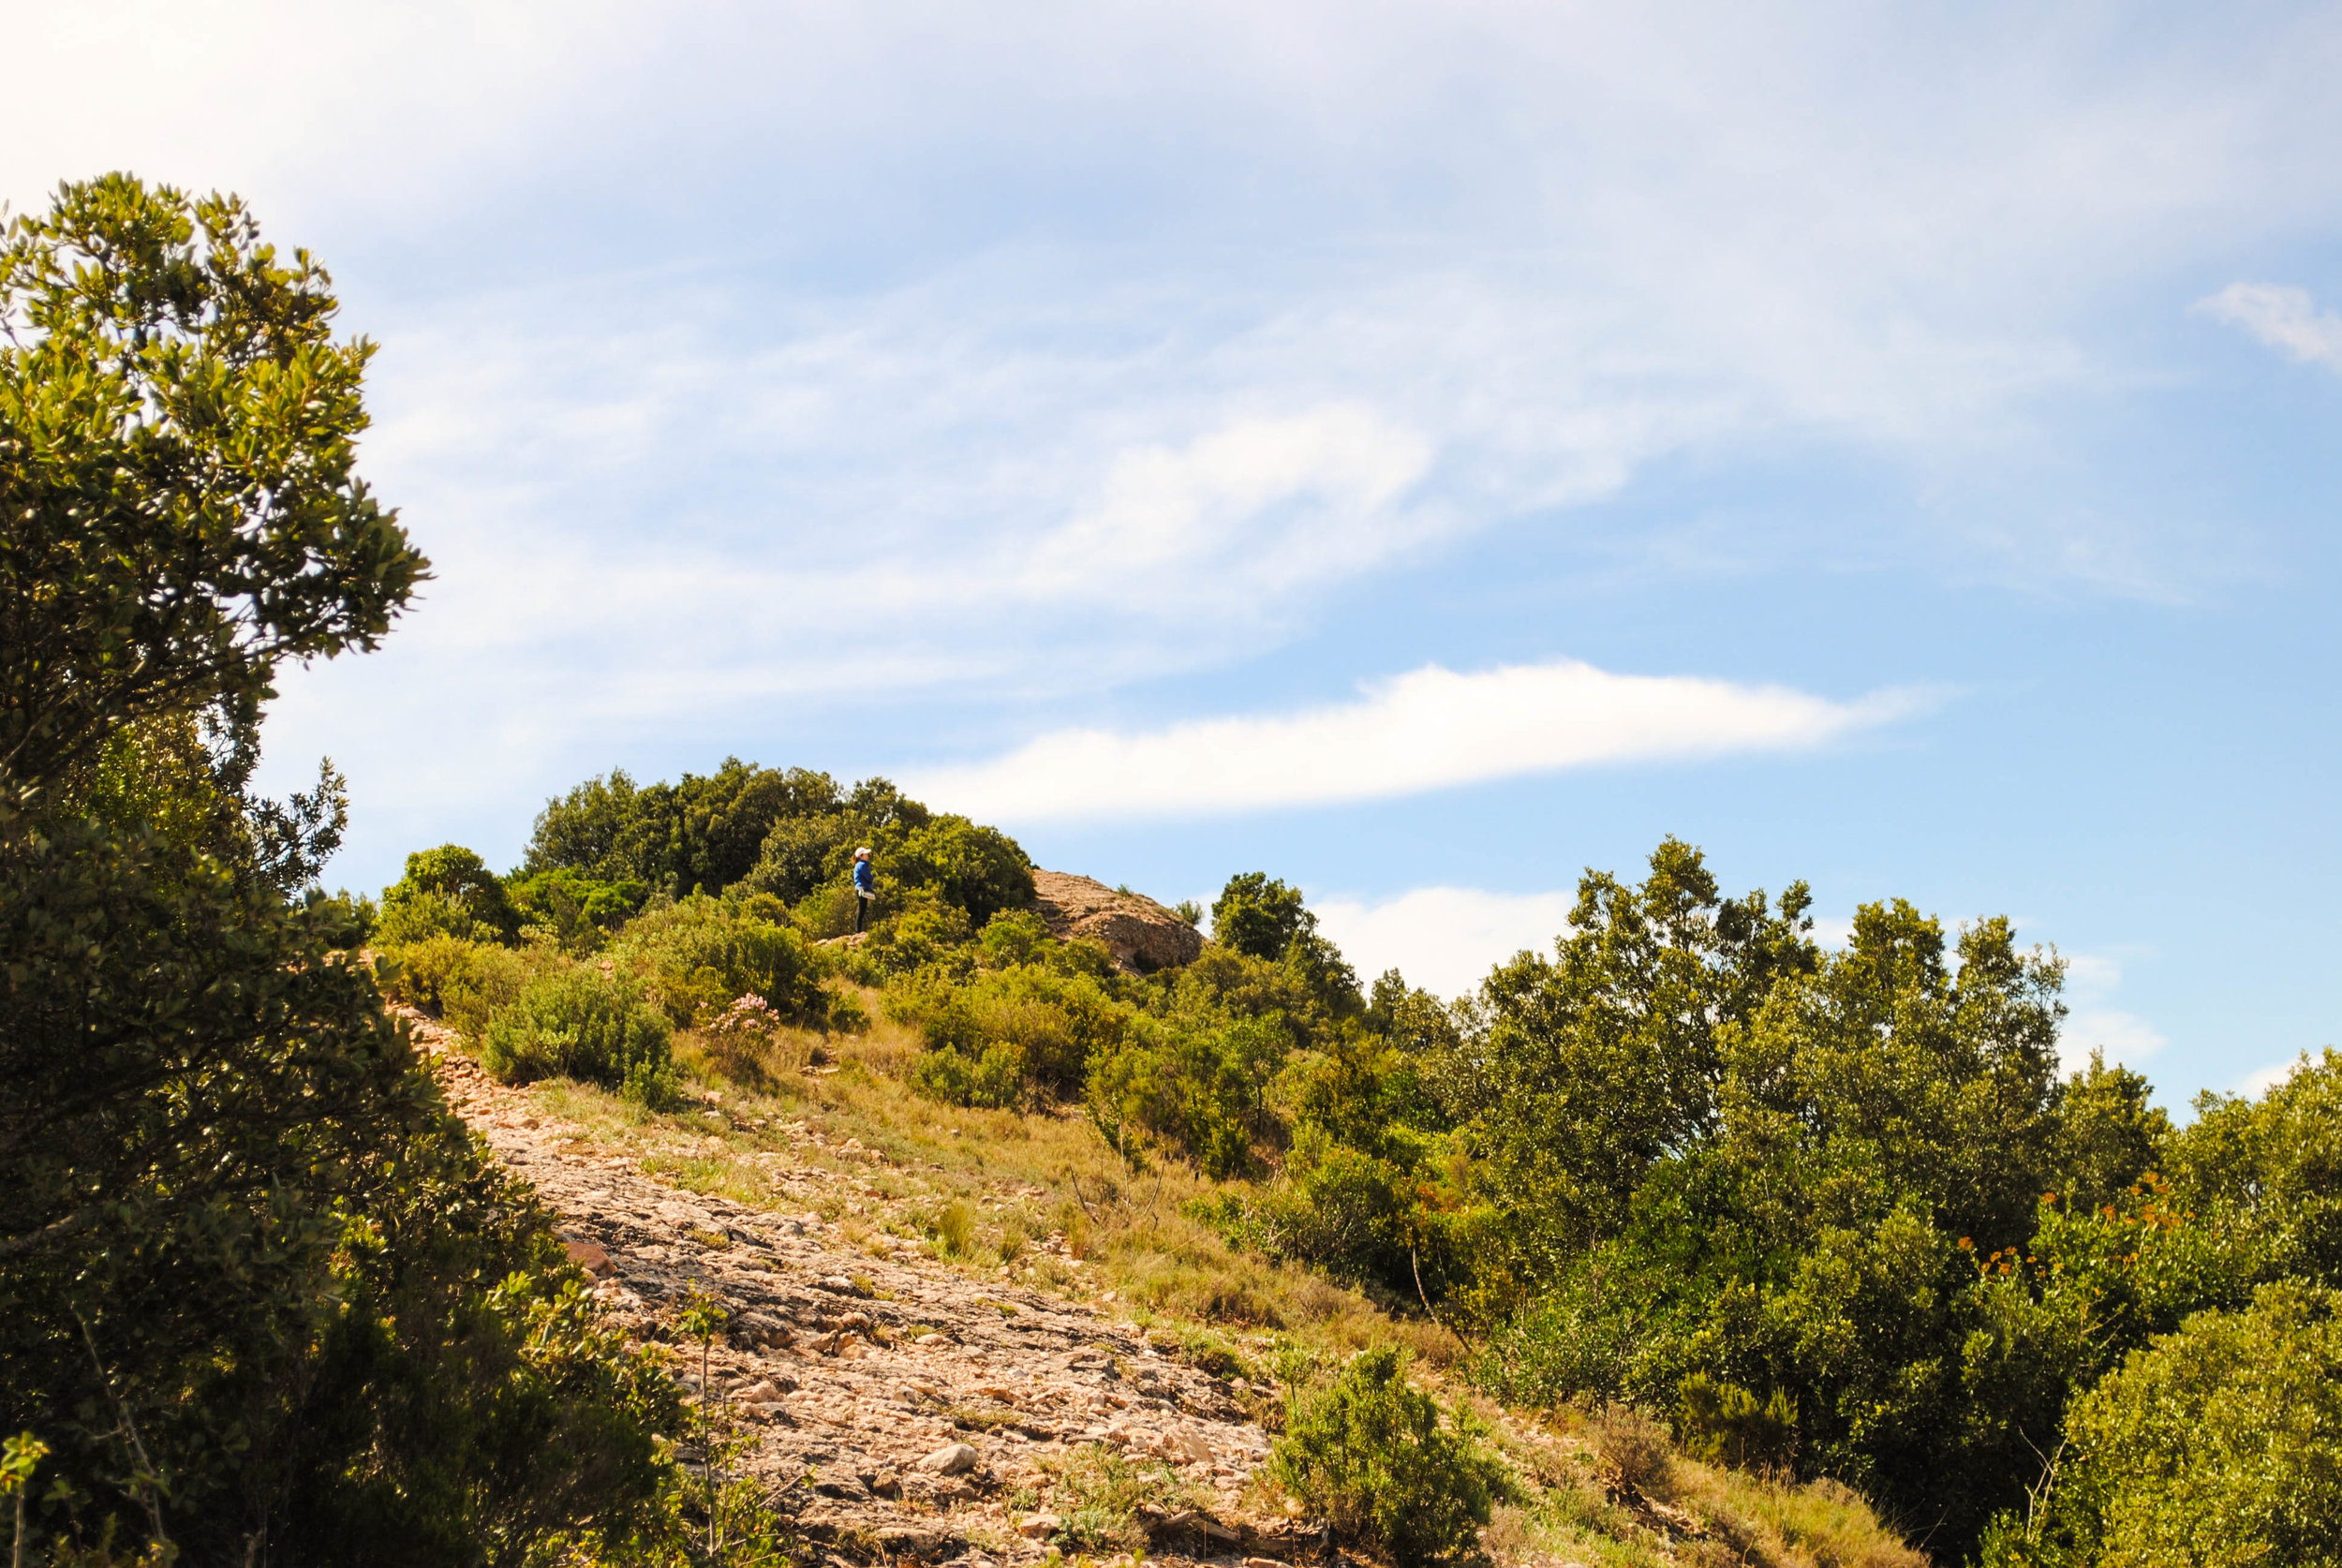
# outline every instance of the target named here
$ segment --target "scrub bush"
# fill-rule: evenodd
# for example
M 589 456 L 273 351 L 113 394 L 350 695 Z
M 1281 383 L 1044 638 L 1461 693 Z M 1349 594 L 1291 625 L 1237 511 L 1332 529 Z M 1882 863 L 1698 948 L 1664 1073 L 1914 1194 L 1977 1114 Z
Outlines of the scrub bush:
M 1438 1405 L 1405 1381 L 1406 1356 L 1394 1346 L 1362 1351 L 1328 1385 L 1296 1389 L 1289 1398 L 1285 1430 L 1272 1449 L 1268 1469 L 1273 1479 L 1349 1543 L 1386 1556 L 1401 1568 L 1458 1561 L 1475 1551 L 1477 1529 L 1489 1522 L 1492 1506 L 1515 1489 L 1503 1463 L 1478 1441 L 1471 1416 L 1459 1405 L 1444 1425 Z
M 809 1025 L 822 1021 L 825 1001 L 820 961 L 802 937 L 786 924 L 786 912 L 769 896 L 735 903 L 698 895 L 649 911 L 629 923 L 608 951 L 614 965 L 644 980 L 674 1027 L 685 1028 L 718 1018 L 742 996 L 758 996 L 784 1020 Z
M 495 1013 L 485 1032 L 481 1058 L 488 1071 L 510 1083 L 562 1074 L 622 1091 L 630 1098 L 653 1106 L 671 1101 L 676 1088 L 669 1026 L 637 982 L 623 973 L 607 977 L 595 969 L 581 967 L 541 974 L 527 984 L 515 1003 Z
M 393 965 L 392 995 L 437 1016 L 477 1045 L 482 1039 L 494 1013 L 517 1001 L 531 976 L 562 963 L 556 954 L 522 950 L 440 934 L 389 951 L 385 955 Z
M 451 844 L 408 854 L 401 881 L 385 890 L 377 925 L 376 939 L 387 945 L 404 945 L 439 934 L 483 941 L 511 941 L 517 936 L 523 918 L 501 880 L 489 870 L 476 851 Z
M 1741 1385 L 1695 1371 L 1681 1382 L 1674 1430 L 1679 1446 L 1691 1457 L 1741 1470 L 1778 1471 L 1786 1467 L 1794 1453 L 1797 1419 L 1795 1408 L 1784 1391 L 1776 1389 L 1764 1401 Z
M 645 905 L 648 890 L 640 880 L 607 881 L 566 866 L 511 879 L 507 887 L 523 921 L 523 935 L 552 941 L 565 952 L 588 954 L 600 949 L 610 935 Z
M 1121 1044 L 1091 1067 L 1088 1097 L 1089 1113 L 1112 1145 L 1129 1154 L 1140 1138 L 1150 1137 L 1171 1145 L 1214 1177 L 1223 1179 L 1256 1168 L 1255 1141 L 1269 1137 L 1278 1127 L 1267 1102 L 1267 1089 L 1293 1043 L 1282 1016 L 1239 1019 L 1208 1030 L 1178 1020 L 1135 1025 Z

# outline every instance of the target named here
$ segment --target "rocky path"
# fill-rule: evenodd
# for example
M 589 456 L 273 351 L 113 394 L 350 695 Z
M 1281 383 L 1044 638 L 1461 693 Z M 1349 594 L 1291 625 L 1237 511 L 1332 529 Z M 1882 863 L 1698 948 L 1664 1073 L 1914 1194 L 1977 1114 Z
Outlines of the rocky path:
M 956 1563 L 974 1568 L 1042 1558 L 1067 1500 L 1056 1472 L 1081 1445 L 1101 1444 L 1164 1466 L 1164 1497 L 1141 1512 L 1157 1557 L 1268 1567 L 1297 1547 L 1291 1525 L 1246 1516 L 1244 1492 L 1269 1442 L 1245 1407 L 1259 1393 L 1176 1361 L 1096 1309 L 959 1271 L 892 1238 L 867 1237 L 859 1248 L 811 1210 L 823 1185 L 854 1187 L 854 1177 L 775 1156 L 779 1210 L 681 1191 L 643 1173 L 639 1160 L 585 1143 L 578 1129 L 541 1117 L 526 1093 L 489 1081 L 429 1018 L 408 1016 L 456 1108 L 560 1218 L 561 1232 L 618 1322 L 644 1338 L 664 1338 L 686 1292 L 697 1284 L 728 1310 L 729 1333 L 711 1349 L 709 1383 L 755 1439 L 746 1468 L 776 1488 L 792 1488 L 807 1532 L 842 1557 Z M 697 1355 L 687 1372 L 697 1392 Z

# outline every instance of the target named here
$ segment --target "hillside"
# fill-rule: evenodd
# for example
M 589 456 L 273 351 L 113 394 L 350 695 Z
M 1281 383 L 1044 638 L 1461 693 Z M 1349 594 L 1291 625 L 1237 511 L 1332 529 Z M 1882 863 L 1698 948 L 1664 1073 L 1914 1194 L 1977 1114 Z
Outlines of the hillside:
M 860 1038 L 793 1035 L 778 1047 L 785 1072 L 757 1093 L 704 1066 L 688 1111 L 658 1115 L 572 1081 L 507 1087 L 479 1070 L 463 1037 L 412 1008 L 400 1009 L 455 1105 L 506 1163 L 535 1186 L 612 1318 L 644 1341 L 676 1343 L 675 1315 L 694 1284 L 720 1300 L 730 1324 L 708 1356 L 715 1400 L 749 1443 L 734 1464 L 766 1485 L 809 1539 L 843 1561 L 1015 1562 L 1073 1551 L 1258 1567 L 1326 1558 L 1327 1531 L 1264 1474 L 1288 1378 L 1360 1344 L 1395 1338 L 1418 1349 L 1418 1372 L 1437 1386 L 1456 1345 L 1422 1320 L 1396 1320 L 1312 1275 L 1235 1253 L 1178 1210 L 1208 1184 L 1169 1168 L 1134 1184 L 1079 1117 L 959 1109 L 915 1097 L 902 1081 L 916 1043 L 882 1022 Z M 1738 1476 L 1669 1455 L 1662 1430 L 1626 1415 L 1562 1411 L 1535 1418 L 1473 1400 L 1523 1489 L 1483 1537 L 1496 1564 L 1634 1563 L 1918 1564 L 1847 1492 Z M 697 1397 L 697 1354 L 685 1342 L 672 1365 Z

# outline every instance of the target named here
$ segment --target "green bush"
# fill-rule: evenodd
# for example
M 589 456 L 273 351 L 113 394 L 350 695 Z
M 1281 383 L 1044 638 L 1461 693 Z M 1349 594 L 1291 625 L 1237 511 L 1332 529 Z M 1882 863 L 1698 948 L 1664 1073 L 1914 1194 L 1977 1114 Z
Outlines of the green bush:
M 488 869 L 478 853 L 456 844 L 408 854 L 402 880 L 383 892 L 376 939 L 385 944 L 408 944 L 438 934 L 480 940 L 509 941 L 516 937 L 523 920 L 502 880 Z
M 1148 1544 L 1147 1525 L 1137 1510 L 1143 1505 L 1178 1506 L 1196 1501 L 1176 1472 L 1164 1464 L 1136 1462 L 1103 1444 L 1088 1444 L 1069 1454 L 1054 1476 L 1053 1498 L 1061 1520 L 1054 1544 L 1088 1553 L 1143 1552 Z
M 1248 1199 L 1227 1193 L 1219 1205 L 1218 1224 L 1232 1242 L 1310 1265 L 1344 1282 L 1374 1281 L 1407 1299 L 1414 1297 L 1413 1277 L 1420 1267 L 1414 1174 L 1392 1162 L 1333 1141 L 1319 1124 L 1297 1125 L 1278 1180 Z
M 2047 1508 L 2004 1514 L 1989 1531 L 1982 1555 L 1987 1568 L 2146 1568 L 2171 1563 L 2335 1568 L 2342 1561 L 2342 1294 L 2295 1282 L 2263 1286 L 2244 1311 L 2201 1312 L 2141 1353 L 2074 1404 L 2059 1468 L 2045 1478 Z
M 991 916 L 977 936 L 977 955 L 979 963 L 987 969 L 1006 969 L 1045 960 L 1053 940 L 1042 917 L 1029 910 L 1005 910 Z
M 939 815 L 892 846 L 880 844 L 875 866 L 882 882 L 928 889 L 948 904 L 964 911 L 971 927 L 981 927 L 1001 910 L 1025 908 L 1033 901 L 1031 864 L 1015 841 L 996 829 L 977 824 L 963 816 Z
M 640 880 L 608 881 L 564 865 L 514 879 L 507 886 L 523 921 L 523 932 L 551 940 L 566 952 L 586 954 L 599 950 L 615 931 L 645 904 L 648 890 Z
M 1786 1470 L 1795 1452 L 1797 1413 L 1786 1391 L 1775 1389 L 1764 1401 L 1741 1385 L 1696 1371 L 1680 1382 L 1674 1431 L 1678 1444 L 1690 1457 L 1748 1471 Z
M 1124 1033 L 1131 1013 L 1089 976 L 1062 974 L 1034 965 L 982 974 L 964 986 L 953 987 L 920 1010 L 922 1032 L 930 1056 L 950 1053 L 976 1061 L 1001 1046 L 1013 1046 L 1021 1063 L 1019 1072 L 1031 1095 L 1045 1099 L 1080 1092 L 1091 1057 L 1111 1050 Z
M 438 934 L 385 953 L 393 967 L 391 990 L 395 997 L 436 1015 L 476 1045 L 483 1039 L 489 1020 L 497 1011 L 517 1001 L 529 978 L 559 960 L 542 952 L 517 951 L 493 943 Z
M 1472 1417 L 1459 1405 L 1444 1426 L 1438 1405 L 1405 1381 L 1406 1356 L 1393 1346 L 1362 1351 L 1329 1385 L 1296 1389 L 1289 1398 L 1285 1430 L 1273 1446 L 1268 1468 L 1272 1478 L 1350 1543 L 1386 1556 L 1401 1568 L 1457 1561 L 1475 1550 L 1477 1528 L 1488 1523 L 1493 1504 L 1513 1490 L 1505 1467 L 1478 1439 Z
M 827 997 L 822 985 L 822 965 L 804 939 L 785 923 L 787 916 L 775 900 L 763 896 L 739 903 L 697 895 L 648 911 L 625 925 L 607 954 L 615 966 L 645 980 L 674 1027 L 690 1027 L 721 1015 L 740 996 L 758 995 L 784 1020 L 812 1025 L 822 1021 Z
M 523 866 L 529 874 L 568 867 L 610 883 L 635 882 L 679 898 L 695 891 L 719 894 L 749 873 L 776 823 L 836 810 L 837 787 L 826 775 L 797 769 L 768 769 L 734 759 L 728 759 L 712 776 L 683 775 L 679 781 L 639 787 L 621 770 L 587 781 L 549 803 L 540 815 Z
M 622 973 L 607 977 L 592 967 L 578 967 L 541 974 L 527 984 L 516 1002 L 493 1015 L 482 1042 L 482 1060 L 490 1072 L 510 1082 L 563 1074 L 619 1090 L 630 1098 L 654 1106 L 671 1100 L 676 1088 L 668 1020 L 650 1003 L 639 983 Z
M 972 1056 L 955 1050 L 922 1053 L 913 1065 L 910 1081 L 916 1091 L 943 1103 L 994 1109 L 1021 1109 L 1029 1102 L 1030 1087 L 1024 1048 L 1011 1042 L 992 1042 Z
M 1117 1148 L 1131 1153 L 1141 1137 L 1157 1138 L 1175 1146 L 1217 1179 L 1239 1175 L 1257 1166 L 1254 1143 L 1272 1134 L 1277 1124 L 1267 1100 L 1267 1087 L 1293 1044 L 1282 1016 L 1239 1019 L 1208 1030 L 1181 1021 L 1136 1020 L 1121 1044 L 1091 1066 L 1087 1108 L 1101 1131 Z
M 871 925 L 864 955 L 887 976 L 909 974 L 940 962 L 967 945 L 972 933 L 967 911 L 940 898 L 929 889 L 913 889 L 906 893 L 883 892 L 878 900 L 880 918 Z M 967 959 L 961 958 L 956 967 L 963 975 L 970 967 Z

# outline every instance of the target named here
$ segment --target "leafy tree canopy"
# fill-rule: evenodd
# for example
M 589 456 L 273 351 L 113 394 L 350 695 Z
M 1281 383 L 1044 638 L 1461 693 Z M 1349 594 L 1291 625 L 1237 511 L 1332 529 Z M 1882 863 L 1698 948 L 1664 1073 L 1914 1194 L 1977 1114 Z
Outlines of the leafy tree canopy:
M 282 259 L 234 198 L 189 196 L 119 174 L 61 186 L 48 213 L 15 219 L 0 251 L 0 774 L 38 785 L 92 764 L 117 725 L 211 711 L 231 729 L 253 724 L 277 661 L 373 647 L 425 573 L 426 563 L 353 471 L 353 439 L 367 425 L 359 385 L 372 345 L 333 338 L 330 278 L 305 251 Z

